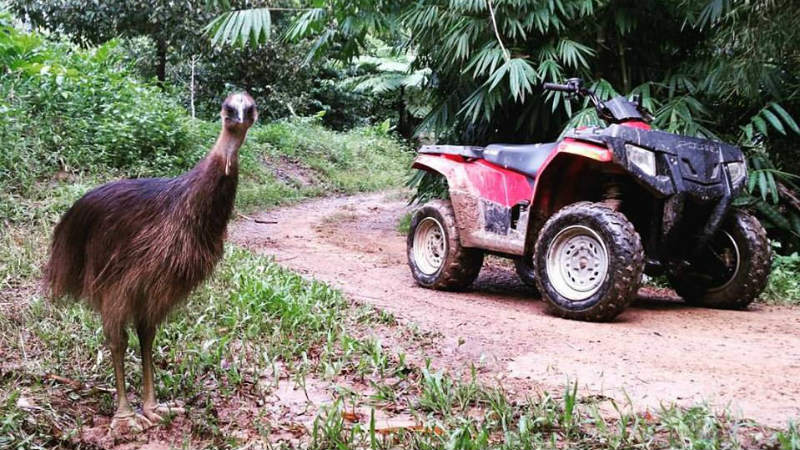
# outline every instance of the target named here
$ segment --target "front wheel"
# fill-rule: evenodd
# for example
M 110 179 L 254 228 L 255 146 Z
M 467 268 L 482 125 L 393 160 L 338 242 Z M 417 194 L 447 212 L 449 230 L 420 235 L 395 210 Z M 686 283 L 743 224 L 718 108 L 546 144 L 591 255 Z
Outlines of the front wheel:
M 708 307 L 726 309 L 745 309 L 762 292 L 766 285 L 771 266 L 771 252 L 766 232 L 756 218 L 740 210 L 734 210 L 706 247 L 693 262 L 690 268 L 680 273 L 672 272 L 668 274 L 668 278 L 678 294 L 689 303 Z
M 591 321 L 607 321 L 613 319 L 629 305 L 639 287 L 644 266 L 644 254 L 639 235 L 624 215 L 601 204 L 586 202 L 580 202 L 562 208 L 547 221 L 540 232 L 535 247 L 535 270 L 540 292 L 554 314 L 566 318 Z
M 407 251 L 408 261 L 413 277 L 421 286 L 434 289 L 451 290 L 463 289 L 468 286 L 478 277 L 483 261 L 483 252 L 473 248 L 466 248 L 461 246 L 452 207 L 448 201 L 434 200 L 425 204 L 413 214 L 407 238 Z

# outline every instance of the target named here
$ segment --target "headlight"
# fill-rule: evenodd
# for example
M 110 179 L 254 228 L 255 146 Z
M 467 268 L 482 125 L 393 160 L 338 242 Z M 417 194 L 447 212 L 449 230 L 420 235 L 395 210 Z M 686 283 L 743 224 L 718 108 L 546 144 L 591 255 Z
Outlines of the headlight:
M 628 161 L 636 166 L 646 174 L 650 176 L 655 176 L 656 172 L 655 155 L 652 151 L 630 144 L 625 144 L 626 152 Z
M 738 185 L 747 175 L 746 166 L 744 162 L 734 162 L 727 165 L 731 183 L 734 186 Z

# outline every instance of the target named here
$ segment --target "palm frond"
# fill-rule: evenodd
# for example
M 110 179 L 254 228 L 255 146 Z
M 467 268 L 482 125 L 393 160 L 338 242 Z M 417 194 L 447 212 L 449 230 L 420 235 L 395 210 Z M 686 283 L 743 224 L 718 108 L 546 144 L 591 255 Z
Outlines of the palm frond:
M 324 22 L 326 15 L 325 9 L 319 8 L 313 8 L 302 13 L 293 21 L 285 33 L 284 37 L 289 40 L 295 41 L 308 36 L 312 33 L 319 30 L 324 26 Z
M 230 11 L 222 14 L 216 18 L 205 27 L 204 34 L 211 36 L 212 46 L 227 44 L 234 46 L 243 46 L 249 43 L 254 46 L 265 43 L 269 39 L 271 32 L 271 14 L 268 8 L 251 9 Z
M 727 11 L 731 10 L 732 0 L 710 0 L 701 11 L 694 25 L 699 28 L 702 29 L 719 21 Z

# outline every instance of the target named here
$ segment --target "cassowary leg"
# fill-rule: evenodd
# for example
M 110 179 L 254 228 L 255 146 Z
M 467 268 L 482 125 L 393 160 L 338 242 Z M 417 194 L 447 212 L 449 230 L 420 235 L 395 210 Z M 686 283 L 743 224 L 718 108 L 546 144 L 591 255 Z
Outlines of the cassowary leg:
M 126 392 L 124 369 L 124 357 L 127 347 L 127 333 L 123 325 L 117 326 L 109 326 L 104 323 L 104 329 L 111 352 L 115 376 L 117 396 L 117 409 L 111 424 L 111 429 L 126 432 L 140 432 L 144 429 L 143 425 L 147 426 L 151 425 L 145 417 L 135 413 L 128 400 Z
M 137 324 L 137 330 L 141 347 L 141 353 L 143 368 L 143 413 L 150 421 L 163 421 L 162 415 L 173 413 L 184 413 L 183 408 L 159 404 L 156 401 L 154 386 L 154 371 L 152 359 L 152 349 L 156 328 L 147 324 Z
M 111 352 L 115 376 L 117 396 L 117 409 L 115 417 L 125 417 L 132 416 L 134 412 L 128 400 L 126 392 L 124 369 L 124 357 L 127 347 L 127 334 L 124 330 L 112 333 L 109 337 L 109 344 Z

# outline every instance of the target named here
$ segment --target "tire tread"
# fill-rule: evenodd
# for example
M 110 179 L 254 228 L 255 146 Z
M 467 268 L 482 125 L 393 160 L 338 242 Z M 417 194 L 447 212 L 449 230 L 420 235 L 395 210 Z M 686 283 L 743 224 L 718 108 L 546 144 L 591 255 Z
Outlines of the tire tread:
M 718 293 L 709 293 L 705 291 L 696 289 L 692 283 L 686 282 L 673 275 L 669 277 L 672 285 L 678 295 L 685 299 L 688 303 L 713 308 L 742 310 L 747 308 L 760 294 L 765 289 L 771 268 L 771 248 L 764 228 L 755 217 L 741 210 L 734 210 L 730 216 L 728 225 L 733 224 L 740 227 L 749 248 L 750 258 L 747 269 L 743 273 L 743 278 L 740 282 Z
M 444 221 L 443 226 L 448 239 L 448 255 L 445 259 L 445 264 L 433 283 L 425 283 L 420 280 L 413 262 L 413 237 L 415 226 L 410 227 L 407 241 L 408 249 L 408 259 L 414 276 L 418 283 L 426 287 L 439 290 L 461 290 L 472 284 L 479 274 L 483 261 L 483 252 L 478 249 L 463 247 L 460 242 L 454 211 L 449 201 L 440 199 L 435 199 L 426 203 L 415 212 L 415 216 L 412 220 L 412 225 L 419 220 L 417 214 L 423 214 L 428 208 L 436 210 Z
M 579 202 L 567 206 L 555 213 L 544 225 L 536 243 L 537 252 L 544 251 L 546 230 L 567 216 L 575 214 L 589 215 L 606 226 L 613 241 L 610 246 L 614 249 L 614 259 L 627 262 L 621 266 L 615 264 L 610 260 L 609 272 L 614 274 L 613 285 L 608 289 L 604 298 L 591 308 L 584 310 L 569 310 L 558 306 L 552 301 L 548 301 L 550 311 L 559 317 L 587 321 L 610 321 L 626 309 L 634 298 L 640 284 L 644 267 L 644 252 L 639 235 L 633 226 L 623 214 L 602 204 L 590 202 Z M 545 298 L 549 295 L 540 275 L 537 280 L 539 290 Z

